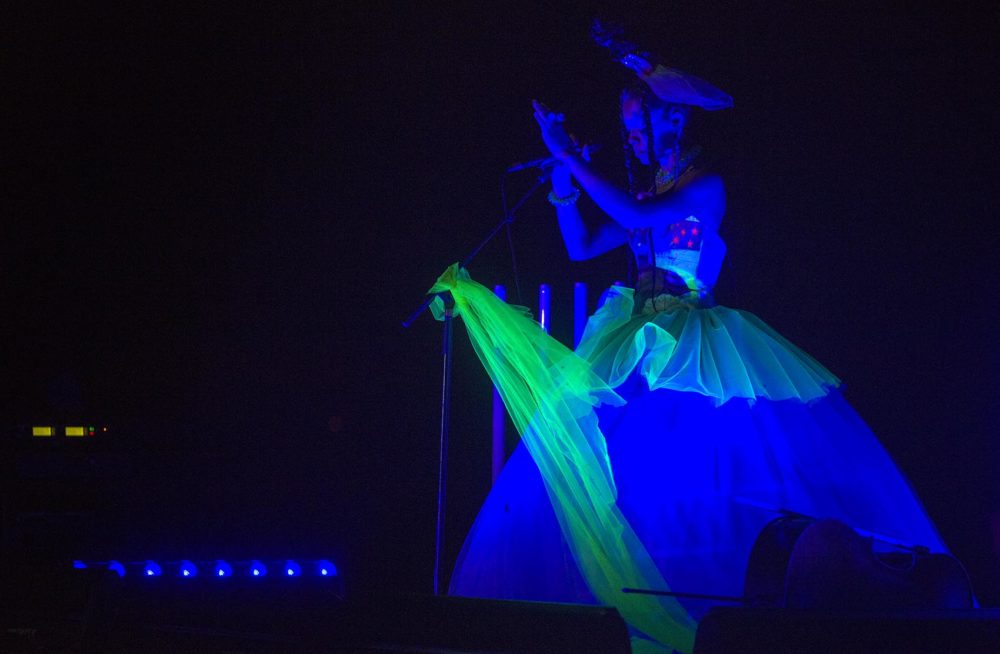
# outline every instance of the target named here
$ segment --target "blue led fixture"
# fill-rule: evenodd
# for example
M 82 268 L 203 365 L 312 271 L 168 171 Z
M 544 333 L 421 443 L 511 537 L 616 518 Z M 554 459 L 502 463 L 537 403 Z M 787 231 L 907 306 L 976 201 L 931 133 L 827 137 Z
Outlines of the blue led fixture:
M 217 560 L 212 569 L 212 576 L 218 578 L 231 577 L 233 574 L 232 566 L 223 560 Z
M 196 566 L 189 560 L 184 560 L 180 562 L 179 572 L 179 576 L 183 578 L 189 578 L 197 576 L 198 570 Z
M 265 565 L 258 560 L 254 560 L 250 562 L 249 575 L 252 577 L 262 577 L 267 575 L 267 569 Z
M 316 563 L 316 573 L 318 576 L 327 577 L 337 576 L 337 569 L 329 560 L 318 560 Z
M 279 575 L 283 577 L 301 577 L 303 573 L 302 565 L 306 566 L 307 574 L 325 578 L 337 578 L 339 573 L 334 563 L 325 559 L 303 561 L 301 565 L 297 561 L 289 559 L 280 563 Z M 167 564 L 171 570 L 177 565 L 177 576 L 184 578 L 191 578 L 199 575 L 199 564 L 210 570 L 209 576 L 216 578 L 234 577 L 233 565 L 221 559 L 210 562 L 205 561 L 198 564 L 187 559 L 177 562 L 168 562 Z M 72 561 L 72 567 L 80 571 L 95 565 L 116 573 L 121 577 L 126 576 L 126 566 L 118 560 L 91 562 L 76 559 Z M 267 577 L 269 567 L 259 560 L 252 560 L 248 562 L 237 562 L 240 574 L 245 569 L 248 576 L 252 578 Z M 163 567 L 152 559 L 134 565 L 141 566 L 140 577 L 159 577 L 163 575 Z

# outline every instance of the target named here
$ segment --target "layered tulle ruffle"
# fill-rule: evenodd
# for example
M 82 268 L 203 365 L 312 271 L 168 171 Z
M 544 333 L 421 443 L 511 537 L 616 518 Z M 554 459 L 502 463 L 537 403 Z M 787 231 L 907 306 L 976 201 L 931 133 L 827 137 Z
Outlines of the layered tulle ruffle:
M 617 388 L 635 371 L 642 376 L 651 390 L 668 389 L 705 395 L 722 404 L 733 398 L 811 401 L 826 394 L 828 389 L 840 381 L 824 367 L 751 313 L 720 306 L 702 308 L 696 300 L 665 295 L 646 301 L 638 312 L 634 305 L 634 290 L 616 285 L 610 289 L 602 306 L 589 320 L 576 351 L 609 386 Z

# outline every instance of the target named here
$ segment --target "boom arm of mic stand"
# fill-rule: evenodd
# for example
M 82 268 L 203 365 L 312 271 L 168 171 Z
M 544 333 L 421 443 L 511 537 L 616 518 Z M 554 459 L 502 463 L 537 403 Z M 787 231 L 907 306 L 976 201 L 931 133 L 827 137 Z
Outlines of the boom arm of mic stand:
M 491 231 L 460 263 L 460 268 L 467 268 L 479 253 L 496 235 L 503 227 L 515 221 L 517 212 L 529 198 L 533 196 L 545 183 L 550 175 L 544 173 L 537 178 L 535 183 L 507 213 L 504 217 Z M 405 328 L 409 328 L 412 324 L 431 304 L 437 295 L 436 294 L 428 297 L 401 325 Z

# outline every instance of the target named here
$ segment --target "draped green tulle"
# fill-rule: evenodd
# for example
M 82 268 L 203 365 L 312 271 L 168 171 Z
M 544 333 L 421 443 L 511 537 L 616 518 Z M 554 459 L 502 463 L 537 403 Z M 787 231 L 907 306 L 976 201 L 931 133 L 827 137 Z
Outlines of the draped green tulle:
M 620 405 L 625 402 L 594 370 L 589 362 L 545 333 L 524 308 L 508 306 L 456 264 L 448 268 L 431 289 L 432 293 L 450 292 L 455 302 L 454 312 L 466 326 L 473 347 L 503 399 L 513 421 L 540 472 L 561 529 L 580 570 L 595 598 L 617 608 L 627 623 L 665 645 L 682 652 L 692 651 L 696 624 L 676 599 L 621 593 L 622 587 L 668 589 L 665 579 L 615 503 L 616 491 L 604 441 L 593 408 L 602 403 Z M 657 356 L 667 361 L 674 347 L 674 338 L 662 328 L 649 336 Z M 432 307 L 440 318 L 443 304 L 438 297 Z

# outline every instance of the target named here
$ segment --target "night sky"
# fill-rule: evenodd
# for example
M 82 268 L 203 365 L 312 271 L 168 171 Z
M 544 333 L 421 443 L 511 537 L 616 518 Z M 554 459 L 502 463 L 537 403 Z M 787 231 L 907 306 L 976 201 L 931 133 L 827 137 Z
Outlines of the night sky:
M 561 0 L 543 3 L 361 3 L 349 10 L 316 5 L 176 8 L 173 3 L 136 3 L 131 7 L 25 3 L 4 13 L 4 170 L 2 406 L 5 430 L 37 420 L 107 421 L 114 445 L 132 460 L 132 475 L 97 485 L 98 527 L 78 544 L 82 555 L 213 557 L 335 552 L 353 586 L 428 592 L 432 580 L 441 327 L 425 314 L 409 331 L 400 327 L 442 270 L 465 255 L 501 218 L 500 177 L 509 164 L 546 155 L 529 108 L 534 97 L 562 110 L 576 133 L 603 146 L 596 164 L 621 175 L 616 98 L 631 77 L 588 39 L 589 20 L 609 7 Z M 917 9 L 898 3 L 750 3 L 701 2 L 632 4 L 625 18 L 630 34 L 669 64 L 715 83 L 735 97 L 732 111 L 695 114 L 689 131 L 728 186 L 728 212 L 721 231 L 730 248 L 715 299 L 754 312 L 846 380 L 846 395 L 898 462 L 987 603 L 1000 604 L 1000 565 L 991 523 L 1000 511 L 1000 354 L 993 331 L 1000 315 L 995 258 L 998 207 L 995 104 L 1000 13 L 997 7 Z M 569 341 L 572 282 L 587 281 L 593 295 L 627 273 L 622 250 L 588 262 L 568 262 L 551 209 L 540 195 L 528 200 L 511 230 L 486 247 L 471 267 L 473 277 L 534 305 L 540 282 L 554 285 L 554 334 Z M 489 384 L 458 325 L 447 556 L 452 560 L 489 486 Z M 507 178 L 508 199 L 519 199 L 535 178 L 527 171 Z

